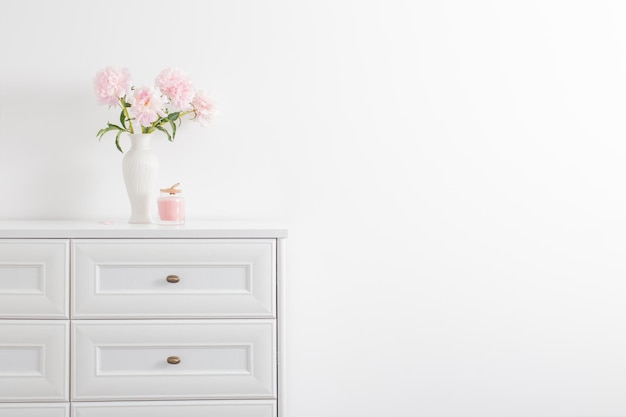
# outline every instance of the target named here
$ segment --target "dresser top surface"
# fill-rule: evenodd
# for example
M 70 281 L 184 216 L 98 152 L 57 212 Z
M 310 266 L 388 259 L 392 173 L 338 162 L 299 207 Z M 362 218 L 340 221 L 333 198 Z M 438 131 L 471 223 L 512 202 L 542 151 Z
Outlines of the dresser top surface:
M 183 225 L 137 224 L 129 224 L 123 221 L 77 221 L 33 220 L 18 220 L 14 221 L 0 221 L 0 238 L 286 238 L 288 233 L 286 229 L 263 223 L 251 223 L 228 221 L 190 221 Z

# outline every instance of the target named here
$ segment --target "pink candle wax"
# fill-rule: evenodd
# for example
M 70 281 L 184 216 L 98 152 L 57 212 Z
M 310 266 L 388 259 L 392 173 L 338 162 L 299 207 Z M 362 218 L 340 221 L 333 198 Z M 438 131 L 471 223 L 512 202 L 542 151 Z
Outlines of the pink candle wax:
M 158 203 L 158 207 L 159 215 L 160 219 L 166 221 L 184 221 L 185 217 L 185 205 L 184 198 L 180 197 L 164 197 L 159 199 Z
M 180 184 L 176 184 L 171 187 L 166 189 L 161 189 L 162 194 L 157 201 L 158 207 L 159 217 L 162 223 L 177 224 L 183 224 L 185 219 L 185 202 L 182 196 L 176 195 L 182 191 L 175 188 Z

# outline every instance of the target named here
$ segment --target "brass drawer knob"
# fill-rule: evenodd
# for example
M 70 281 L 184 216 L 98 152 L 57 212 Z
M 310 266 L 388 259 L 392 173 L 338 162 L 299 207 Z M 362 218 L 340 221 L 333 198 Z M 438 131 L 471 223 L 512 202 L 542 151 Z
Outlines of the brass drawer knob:
M 167 358 L 167 363 L 170 364 L 174 364 L 172 365 L 178 364 L 182 361 L 181 360 L 179 357 L 175 356 L 171 356 Z
M 169 275 L 166 277 L 166 281 L 170 283 L 176 283 L 180 282 L 180 277 L 177 275 Z

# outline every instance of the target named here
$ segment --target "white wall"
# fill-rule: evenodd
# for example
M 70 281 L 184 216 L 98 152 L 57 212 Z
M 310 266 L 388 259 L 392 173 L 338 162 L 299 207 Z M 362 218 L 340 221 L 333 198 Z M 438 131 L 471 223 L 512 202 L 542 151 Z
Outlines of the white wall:
M 94 133 L 116 115 L 95 104 L 91 82 L 96 71 L 107 65 L 128 66 L 138 83 L 151 83 L 159 69 L 180 65 L 214 95 L 222 115 L 207 129 L 186 125 L 173 145 L 161 138 L 154 140 L 161 162 L 160 185 L 182 182 L 189 201 L 189 218 L 279 221 L 289 228 L 288 417 L 401 416 L 455 417 L 626 416 L 626 224 L 625 219 L 626 2 L 602 0 L 439 1 L 435 0 L 234 0 L 160 1 L 0 0 L 0 218 L 124 219 L 129 212 L 121 175 L 121 157 L 109 136 L 98 143 Z

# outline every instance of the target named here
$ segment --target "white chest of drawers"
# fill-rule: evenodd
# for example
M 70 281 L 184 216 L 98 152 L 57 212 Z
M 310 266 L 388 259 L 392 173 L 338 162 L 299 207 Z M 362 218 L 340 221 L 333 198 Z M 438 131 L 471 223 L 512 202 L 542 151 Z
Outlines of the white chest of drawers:
M 283 343 L 284 245 L 286 230 L 273 228 L 225 227 L 203 223 L 174 226 L 103 224 L 84 222 L 0 222 L 0 417 L 168 417 L 174 415 L 190 417 L 284 417 L 284 354 Z

